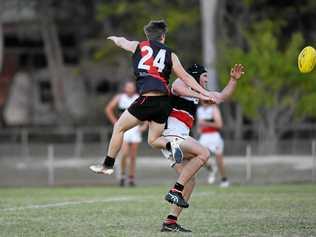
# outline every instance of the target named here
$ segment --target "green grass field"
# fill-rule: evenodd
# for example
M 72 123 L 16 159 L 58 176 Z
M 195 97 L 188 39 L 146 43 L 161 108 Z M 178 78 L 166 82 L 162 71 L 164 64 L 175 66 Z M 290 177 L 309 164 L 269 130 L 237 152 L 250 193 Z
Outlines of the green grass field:
M 151 188 L 147 187 L 128 188 L 122 189 L 114 187 L 80 188 L 46 188 L 0 189 L 0 236 L 68 236 L 86 236 L 156 236 L 179 235 L 179 234 L 159 233 L 161 222 L 168 212 L 168 204 L 162 199 L 168 187 L 156 186 Z M 316 185 L 274 185 L 272 186 L 236 186 L 225 190 L 212 186 L 198 186 L 190 203 L 190 208 L 184 211 L 179 223 L 194 230 L 192 236 L 287 236 L 316 236 Z

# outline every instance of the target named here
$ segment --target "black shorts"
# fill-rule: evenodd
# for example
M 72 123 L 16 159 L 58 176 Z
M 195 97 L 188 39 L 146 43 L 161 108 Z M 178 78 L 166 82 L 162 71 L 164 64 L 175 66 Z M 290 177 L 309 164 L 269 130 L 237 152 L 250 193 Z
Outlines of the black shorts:
M 140 96 L 140 97 L 136 99 L 128 109 L 129 112 L 139 120 L 142 121 L 153 121 L 162 124 L 166 122 L 169 115 L 172 109 L 171 102 L 171 100 L 169 96 Z

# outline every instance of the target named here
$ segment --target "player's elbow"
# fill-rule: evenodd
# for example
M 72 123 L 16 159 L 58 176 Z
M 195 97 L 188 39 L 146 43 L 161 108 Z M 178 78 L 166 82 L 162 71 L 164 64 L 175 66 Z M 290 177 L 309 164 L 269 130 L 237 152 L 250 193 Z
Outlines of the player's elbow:
M 104 110 L 104 114 L 109 117 L 109 116 L 111 113 L 111 109 L 108 107 L 107 106 Z
M 219 93 L 217 96 L 215 103 L 215 104 L 219 104 L 225 102 L 227 99 L 226 95 L 222 93 Z

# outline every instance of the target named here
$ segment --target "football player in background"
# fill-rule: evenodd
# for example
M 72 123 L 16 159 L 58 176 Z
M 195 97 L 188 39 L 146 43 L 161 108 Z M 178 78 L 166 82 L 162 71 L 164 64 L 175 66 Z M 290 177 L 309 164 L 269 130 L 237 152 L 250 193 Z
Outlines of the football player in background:
M 213 155 L 214 153 L 216 160 L 216 166 L 212 166 L 208 163 L 204 166 L 209 170 L 209 174 L 208 181 L 211 184 L 215 182 L 216 172 L 218 167 L 221 178 L 220 187 L 229 187 L 230 184 L 225 173 L 223 156 L 224 142 L 219 132 L 222 127 L 223 127 L 223 123 L 220 111 L 217 105 L 211 105 L 202 101 L 201 104 L 197 110 L 197 120 L 198 130 L 200 134 L 199 142 L 210 150 Z
M 141 134 L 147 127 L 147 123 L 145 123 L 141 126 L 138 125 L 128 130 L 124 133 L 123 142 L 121 147 L 120 176 L 120 186 L 125 186 L 126 176 L 126 168 L 128 168 L 128 182 L 129 186 L 135 186 L 136 164 L 136 157 L 138 149 L 139 144 L 142 140 Z M 131 81 L 125 82 L 123 92 L 118 94 L 112 98 L 105 108 L 105 113 L 106 115 L 113 125 L 117 122 L 119 116 L 140 96 L 136 92 L 135 84 Z M 118 116 L 116 116 L 115 110 L 118 110 Z

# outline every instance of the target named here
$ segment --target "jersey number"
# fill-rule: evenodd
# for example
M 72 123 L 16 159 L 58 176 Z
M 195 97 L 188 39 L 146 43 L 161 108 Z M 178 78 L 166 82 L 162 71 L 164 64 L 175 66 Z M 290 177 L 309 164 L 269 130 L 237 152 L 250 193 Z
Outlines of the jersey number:
M 147 46 L 143 46 L 141 49 L 142 52 L 147 51 L 147 52 L 141 59 L 138 65 L 138 68 L 141 69 L 150 70 L 150 65 L 146 65 L 145 63 L 152 57 L 153 53 L 153 51 L 151 47 Z M 158 72 L 162 72 L 165 67 L 165 62 L 166 50 L 164 49 L 160 49 L 158 53 L 153 62 L 153 66 L 158 68 Z

